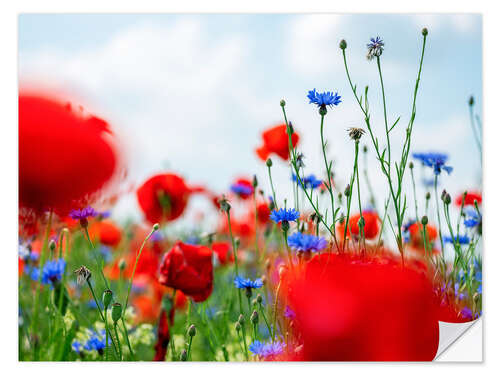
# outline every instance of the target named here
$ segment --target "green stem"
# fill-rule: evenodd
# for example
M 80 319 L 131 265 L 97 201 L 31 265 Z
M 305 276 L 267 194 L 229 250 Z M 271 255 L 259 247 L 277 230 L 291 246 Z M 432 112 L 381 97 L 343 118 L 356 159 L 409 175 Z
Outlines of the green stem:
M 361 242 L 363 245 L 364 252 L 366 255 L 366 250 L 365 235 L 364 226 L 365 226 L 362 208 L 361 201 L 360 193 L 359 172 L 358 162 L 359 146 L 359 141 L 355 141 L 355 164 L 354 168 L 356 175 L 356 180 L 358 196 L 358 202 L 360 214 L 360 220 L 364 224 L 360 225 L 358 223 L 360 236 L 361 238 Z
M 120 341 L 118 335 L 117 327 L 117 323 L 115 321 L 114 326 L 114 330 L 116 338 L 118 344 L 119 360 L 122 361 L 122 349 Z
M 239 276 L 238 269 L 238 264 L 237 249 L 232 231 L 230 217 L 230 212 L 231 211 L 227 210 L 228 228 L 232 244 L 234 260 L 234 271 L 237 278 Z M 240 314 L 243 314 L 241 291 L 242 290 L 238 289 L 238 298 L 239 302 Z

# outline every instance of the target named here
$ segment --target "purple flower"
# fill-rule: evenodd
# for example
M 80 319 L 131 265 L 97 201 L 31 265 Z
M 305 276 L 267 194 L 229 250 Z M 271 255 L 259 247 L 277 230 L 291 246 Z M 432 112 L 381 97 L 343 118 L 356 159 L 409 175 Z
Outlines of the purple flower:
M 368 50 L 367 57 L 368 60 L 372 60 L 375 57 L 380 57 L 383 51 L 384 47 L 384 43 L 382 39 L 378 36 L 375 38 L 371 38 L 369 43 L 367 45 Z
M 92 207 L 88 206 L 88 207 L 81 209 L 72 210 L 69 214 L 70 217 L 75 220 L 79 220 L 82 227 L 85 228 L 89 225 L 88 224 L 87 218 L 90 217 L 94 217 L 98 215 L 98 212 L 93 209 Z

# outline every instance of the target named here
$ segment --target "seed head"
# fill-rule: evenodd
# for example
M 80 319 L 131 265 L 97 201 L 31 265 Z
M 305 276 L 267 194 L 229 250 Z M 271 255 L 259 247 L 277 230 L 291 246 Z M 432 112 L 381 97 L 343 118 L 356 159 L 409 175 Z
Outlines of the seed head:
M 348 129 L 348 133 L 351 139 L 358 141 L 362 136 L 365 132 L 363 129 L 354 127 L 352 127 Z
M 74 271 L 74 272 L 77 276 L 77 283 L 80 285 L 82 285 L 90 279 L 91 275 L 91 271 L 87 268 L 85 266 L 81 266 L 81 267 Z

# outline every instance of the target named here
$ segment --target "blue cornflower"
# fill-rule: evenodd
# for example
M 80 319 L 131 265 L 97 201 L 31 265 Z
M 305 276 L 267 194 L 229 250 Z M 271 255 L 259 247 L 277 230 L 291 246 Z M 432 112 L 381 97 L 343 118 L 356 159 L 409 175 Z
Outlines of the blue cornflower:
M 285 345 L 281 342 L 276 341 L 276 342 L 263 343 L 257 340 L 256 340 L 249 345 L 249 349 L 252 354 L 257 356 L 263 359 L 270 359 L 274 357 L 283 353 Z
M 104 329 L 99 332 L 99 334 L 93 331 L 91 331 L 91 333 L 90 337 L 84 345 L 84 349 L 90 351 L 95 350 L 101 353 L 104 349 L 106 346 L 105 334 L 105 330 Z M 109 336 L 108 339 L 108 344 L 111 344 L 111 340 Z
M 101 246 L 99 249 L 99 250 L 104 261 L 107 263 L 111 261 L 113 257 L 110 248 L 107 246 Z
M 308 91 L 307 97 L 309 100 L 309 104 L 316 104 L 320 108 L 326 108 L 326 106 L 332 107 L 333 105 L 337 106 L 341 102 L 340 98 L 342 97 L 337 94 L 329 91 L 321 93 L 316 92 L 316 89 Z
M 239 276 L 237 276 L 234 280 L 234 284 L 237 288 L 242 289 L 253 289 L 260 288 L 263 286 L 263 282 L 261 278 L 259 278 L 253 281 L 249 278 L 245 279 Z
M 458 235 L 460 236 L 455 237 L 455 241 L 453 240 L 451 236 L 445 236 L 444 239 L 445 242 L 452 243 L 452 244 L 456 241 L 458 241 L 459 244 L 468 244 L 470 241 L 469 237 L 466 235 L 462 235 L 464 236 Z
M 47 261 L 44 266 L 42 272 L 42 283 L 47 284 L 55 282 L 61 280 L 63 273 L 64 275 L 66 263 L 64 259 L 56 259 L 58 260 Z
M 278 210 L 273 210 L 270 215 L 271 220 L 272 220 L 276 223 L 284 222 L 295 221 L 299 218 L 300 214 L 298 211 L 293 208 L 291 209 L 284 209 L 282 208 Z
M 82 344 L 80 342 L 76 341 L 74 341 L 71 346 L 74 351 L 78 354 L 80 354 L 82 348 Z
M 466 210 L 466 217 L 464 221 L 464 225 L 468 228 L 471 228 L 476 226 L 480 223 L 481 219 L 480 215 L 479 215 L 475 209 L 469 208 L 467 209 Z
M 378 36 L 375 38 L 370 38 L 370 43 L 367 44 L 368 51 L 367 55 L 367 59 L 372 61 L 373 57 L 380 57 L 383 51 L 385 45 L 382 39 Z
M 312 173 L 311 175 L 301 178 L 305 188 L 317 189 L 316 188 L 322 185 L 322 181 L 317 179 Z M 300 184 L 299 180 L 295 174 L 292 174 L 292 180 L 298 184 Z
M 289 319 L 292 320 L 296 318 L 296 315 L 294 311 L 287 305 L 285 309 L 284 316 Z
M 253 191 L 252 187 L 242 183 L 235 183 L 230 186 L 230 189 L 231 191 L 239 196 L 244 196 L 242 197 L 250 196 L 253 192 Z
M 288 237 L 288 242 L 289 246 L 299 252 L 304 251 L 311 251 L 315 252 L 319 251 L 323 249 L 327 246 L 327 241 L 322 237 L 318 237 L 313 235 L 305 234 L 300 232 L 296 232 Z
M 81 209 L 79 209 L 71 210 L 69 214 L 70 217 L 75 220 L 80 220 L 80 221 L 88 218 L 89 217 L 94 217 L 98 215 L 98 212 L 91 207 L 89 205 L 88 207 Z
M 449 166 L 445 165 L 448 158 L 446 154 L 430 152 L 426 153 L 413 153 L 413 158 L 419 160 L 426 166 L 430 167 L 434 169 L 434 175 L 440 175 L 441 170 L 445 170 L 449 174 L 452 172 L 453 168 Z

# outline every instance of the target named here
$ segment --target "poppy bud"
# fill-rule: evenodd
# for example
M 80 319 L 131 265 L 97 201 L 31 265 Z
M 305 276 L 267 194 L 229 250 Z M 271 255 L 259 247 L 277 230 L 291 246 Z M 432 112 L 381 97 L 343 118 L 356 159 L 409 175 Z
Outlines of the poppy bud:
M 234 241 L 235 241 L 235 244 L 236 248 L 239 248 L 241 242 L 239 237 L 236 237 Z
M 120 271 L 124 271 L 126 267 L 126 262 L 124 258 L 121 258 L 118 264 L 118 266 Z
M 261 304 L 263 300 L 262 295 L 259 293 L 256 298 L 257 303 Z
M 470 106 L 474 105 L 474 98 L 472 95 L 469 100 L 469 104 Z
M 155 223 L 153 226 L 153 231 L 157 231 L 159 228 L 159 223 Z
M 244 318 L 243 314 L 240 314 L 238 319 L 238 323 L 242 326 L 244 325 Z
M 103 292 L 102 300 L 104 308 L 107 309 L 110 304 L 111 304 L 113 297 L 113 293 L 112 291 L 108 289 Z
M 427 28 L 423 28 L 422 30 L 422 34 L 423 36 L 427 36 L 428 34 L 428 29 Z
M 273 164 L 271 159 L 269 157 L 266 161 L 266 163 L 267 167 L 271 167 Z
M 343 39 L 341 40 L 339 45 L 340 49 L 345 50 L 347 46 L 347 44 L 345 40 Z
M 283 100 L 280 100 L 280 106 L 283 107 L 287 104 L 286 103 L 285 100 L 281 99 Z
M 191 337 L 194 337 L 196 334 L 196 328 L 194 324 L 193 324 L 189 327 L 188 331 L 188 335 Z
M 53 251 L 56 249 L 56 244 L 54 240 L 50 240 L 48 245 L 50 250 Z
M 119 303 L 113 303 L 111 309 L 111 315 L 114 323 L 116 324 L 121 317 L 122 313 L 122 305 Z
M 451 203 L 451 197 L 449 193 L 447 193 L 444 198 L 444 200 L 443 198 L 445 204 L 447 204 L 447 205 Z
M 256 188 L 258 186 L 258 182 L 257 177 L 256 175 L 253 175 L 253 178 L 252 183 L 254 188 Z
M 252 324 L 257 325 L 259 321 L 259 319 L 258 314 L 256 310 L 254 310 L 251 315 L 250 320 Z
M 180 356 L 180 360 L 183 361 L 187 361 L 187 352 L 185 348 L 181 353 Z
M 447 193 L 445 189 L 443 189 L 441 196 L 441 200 L 445 201 L 444 200 Z
M 430 192 L 427 192 L 425 198 L 427 200 L 428 200 L 432 197 L 431 196 Z
M 350 184 L 348 184 L 345 189 L 344 192 L 344 194 L 347 198 L 350 194 Z
M 412 169 L 414 168 L 414 166 L 413 162 L 410 161 L 409 164 L 409 168 Z
M 422 226 L 423 224 L 424 226 L 428 224 L 428 217 L 424 215 L 421 219 Z
M 363 147 L 363 152 L 366 153 L 368 152 L 368 148 L 365 144 Z
M 294 134 L 294 130 L 293 126 L 291 122 L 289 122 L 288 125 L 288 127 L 290 135 Z

